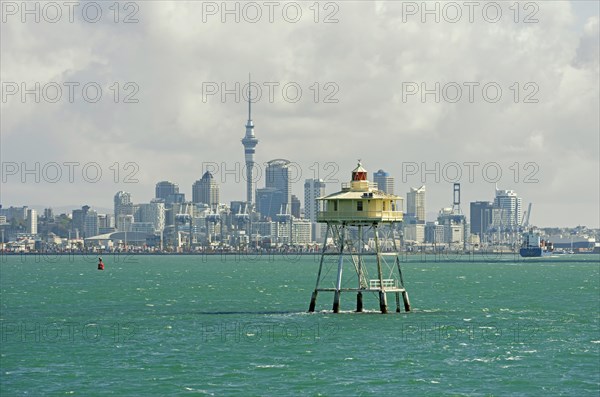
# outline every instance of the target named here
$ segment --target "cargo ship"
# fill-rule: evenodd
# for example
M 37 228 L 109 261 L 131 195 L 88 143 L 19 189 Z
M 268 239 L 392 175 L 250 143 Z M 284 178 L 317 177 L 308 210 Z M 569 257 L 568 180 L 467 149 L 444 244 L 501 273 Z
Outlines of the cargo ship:
M 530 231 L 523 234 L 523 242 L 519 252 L 521 257 L 539 257 L 551 255 L 553 251 L 553 244 L 543 239 L 537 234 Z

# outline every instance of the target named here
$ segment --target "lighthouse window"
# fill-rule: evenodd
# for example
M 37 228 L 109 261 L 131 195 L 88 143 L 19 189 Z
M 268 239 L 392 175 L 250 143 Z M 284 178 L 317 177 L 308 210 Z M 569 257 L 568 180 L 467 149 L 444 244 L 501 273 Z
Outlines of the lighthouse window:
M 358 201 L 357 204 L 357 211 L 363 211 L 363 203 L 362 201 Z
M 337 203 L 338 205 L 337 201 L 333 201 L 333 210 L 336 211 L 338 210 L 337 206 L 338 207 Z

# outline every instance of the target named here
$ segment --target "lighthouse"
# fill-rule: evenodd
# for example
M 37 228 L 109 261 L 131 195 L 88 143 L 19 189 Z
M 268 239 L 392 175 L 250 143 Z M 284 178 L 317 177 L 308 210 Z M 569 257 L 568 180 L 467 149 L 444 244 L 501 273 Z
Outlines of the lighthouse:
M 311 297 L 309 312 L 314 312 L 319 292 L 333 292 L 333 313 L 339 313 L 342 292 L 356 293 L 356 312 L 363 312 L 363 295 L 374 294 L 379 304 L 379 310 L 383 313 L 388 313 L 387 293 L 394 293 L 396 300 L 396 312 L 400 312 L 400 295 L 406 312 L 410 311 L 409 297 L 405 288 L 395 236 L 395 224 L 403 220 L 402 197 L 386 193 L 378 189 L 377 185 L 368 181 L 368 173 L 359 161 L 357 167 L 352 171 L 350 183 L 342 183 L 342 190 L 318 199 L 322 204 L 316 220 L 327 225 L 317 276 L 316 285 Z

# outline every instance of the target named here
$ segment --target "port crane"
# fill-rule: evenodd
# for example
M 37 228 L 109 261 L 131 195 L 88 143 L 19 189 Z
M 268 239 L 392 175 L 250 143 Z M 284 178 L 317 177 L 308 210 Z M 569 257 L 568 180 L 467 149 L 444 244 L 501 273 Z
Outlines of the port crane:
M 532 203 L 530 203 L 529 202 L 527 211 L 525 211 L 523 220 L 522 225 L 523 230 L 529 226 L 529 221 L 532 208 Z

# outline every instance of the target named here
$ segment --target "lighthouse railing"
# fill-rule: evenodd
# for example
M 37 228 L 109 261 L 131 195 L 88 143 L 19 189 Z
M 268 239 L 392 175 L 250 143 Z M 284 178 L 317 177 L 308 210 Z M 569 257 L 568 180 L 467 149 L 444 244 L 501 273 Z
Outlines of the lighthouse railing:
M 383 279 L 381 284 L 380 279 L 372 279 L 370 280 L 369 281 L 369 287 L 370 289 L 389 288 L 397 288 L 398 284 L 397 285 L 397 280 L 393 279 Z
M 365 183 L 365 187 L 366 187 L 371 190 L 378 190 L 378 184 L 374 182 L 360 181 L 357 182 L 361 183 Z M 347 190 L 351 189 L 352 185 L 352 182 L 342 182 L 341 186 L 343 190 Z
M 337 211 L 329 210 L 327 211 L 319 211 L 317 214 L 317 221 L 341 220 L 352 221 L 368 220 L 391 221 L 401 221 L 403 218 L 403 211 Z

